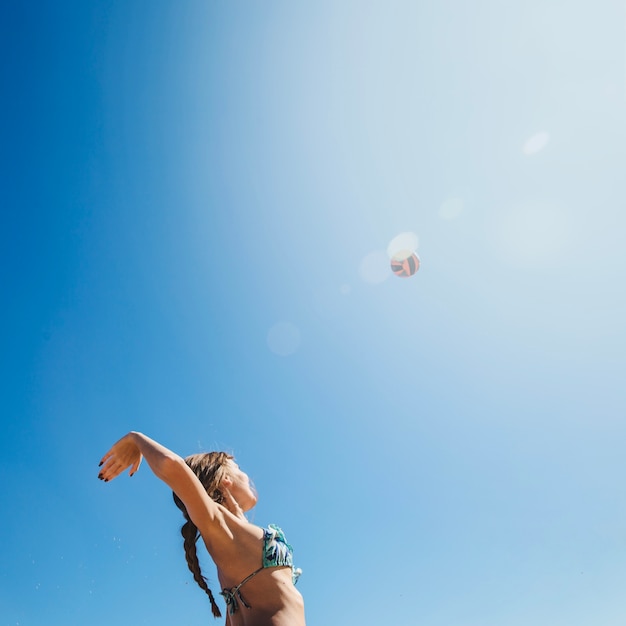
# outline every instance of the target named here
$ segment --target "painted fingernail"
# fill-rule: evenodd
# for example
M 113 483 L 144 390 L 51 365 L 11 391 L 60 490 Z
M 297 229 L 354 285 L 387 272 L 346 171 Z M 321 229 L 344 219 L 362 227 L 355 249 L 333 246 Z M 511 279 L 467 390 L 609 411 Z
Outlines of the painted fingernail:
M 103 462 L 101 461 L 98 466 L 101 467 L 103 464 Z

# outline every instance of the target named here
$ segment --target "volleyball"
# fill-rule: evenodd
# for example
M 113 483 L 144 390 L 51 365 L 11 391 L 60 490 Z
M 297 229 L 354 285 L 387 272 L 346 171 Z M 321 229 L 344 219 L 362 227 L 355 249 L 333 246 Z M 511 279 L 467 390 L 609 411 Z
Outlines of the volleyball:
M 391 268 L 394 274 L 399 277 L 409 277 L 415 274 L 419 270 L 420 264 L 420 260 L 416 253 L 411 252 L 409 255 L 397 255 L 392 258 L 391 263 Z

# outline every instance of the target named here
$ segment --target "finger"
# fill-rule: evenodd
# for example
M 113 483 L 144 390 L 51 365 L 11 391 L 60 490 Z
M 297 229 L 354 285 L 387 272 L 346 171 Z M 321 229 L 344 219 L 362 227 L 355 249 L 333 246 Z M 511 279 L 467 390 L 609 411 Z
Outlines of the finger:
M 98 474 L 98 478 L 102 480 L 108 480 L 108 476 L 110 472 L 111 466 L 111 462 L 112 461 L 108 460 L 103 462 L 104 464 L 101 468 Z
M 239 504 L 228 489 L 222 486 L 222 492 L 224 499 L 224 504 L 226 508 L 234 514 L 239 517 L 245 517 L 242 509 Z
M 105 461 L 103 465 L 100 473 L 106 473 L 119 464 L 119 459 L 115 456 L 109 456 L 109 458 Z
M 104 465 L 105 467 L 111 463 L 114 459 L 114 455 L 110 452 L 102 458 L 101 462 L 101 466 Z
M 133 463 L 129 471 L 129 476 L 133 476 L 139 468 L 141 464 L 142 458 L 142 456 L 140 456 L 137 461 Z
M 107 460 L 111 457 L 112 453 L 112 452 L 110 449 L 102 458 L 100 461 L 99 466 L 101 466 L 106 463 Z
M 113 479 L 117 477 L 128 465 L 127 463 L 123 463 L 115 458 L 109 460 L 102 469 L 99 474 L 99 478 L 108 481 Z
M 106 463 L 111 458 L 119 455 L 121 451 L 119 449 L 117 444 L 114 444 L 107 452 L 102 458 L 100 462 L 101 465 Z

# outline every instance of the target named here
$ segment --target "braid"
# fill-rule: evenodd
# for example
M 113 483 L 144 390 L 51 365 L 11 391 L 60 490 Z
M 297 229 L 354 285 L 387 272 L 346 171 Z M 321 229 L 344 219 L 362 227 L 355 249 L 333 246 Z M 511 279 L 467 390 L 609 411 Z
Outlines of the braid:
M 197 583 L 205 592 L 208 596 L 211 603 L 213 616 L 217 618 L 221 616 L 221 612 L 215 601 L 213 594 L 207 584 L 206 578 L 202 575 L 196 549 L 196 542 L 200 535 L 196 526 L 188 519 L 181 529 L 181 534 L 184 539 L 184 547 L 187 564 Z
M 223 502 L 224 498 L 220 488 L 222 480 L 227 474 L 227 462 L 234 457 L 226 452 L 208 452 L 189 456 L 184 459 L 186 463 L 196 476 L 206 491 L 210 498 L 219 504 Z M 181 511 L 186 521 L 180 530 L 184 540 L 184 547 L 187 564 L 196 582 L 209 597 L 214 617 L 221 617 L 221 612 L 207 583 L 206 578 L 202 575 L 196 549 L 196 543 L 200 535 L 198 528 L 191 520 L 184 503 L 174 491 L 173 498 L 176 505 Z

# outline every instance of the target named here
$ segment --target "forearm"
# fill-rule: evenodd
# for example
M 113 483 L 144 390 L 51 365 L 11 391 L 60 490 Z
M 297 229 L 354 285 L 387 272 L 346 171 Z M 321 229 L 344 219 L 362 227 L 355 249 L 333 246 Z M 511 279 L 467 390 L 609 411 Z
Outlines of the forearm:
M 215 502 L 209 498 L 204 488 L 196 476 L 181 457 L 157 442 L 138 432 L 133 432 L 129 435 L 156 476 L 170 487 L 173 492 L 183 501 L 190 519 L 195 523 L 198 528 L 206 528 L 213 523 L 219 511 Z
M 144 458 L 156 476 L 163 481 L 168 482 L 174 468 L 181 463 L 184 463 L 183 459 L 178 455 L 169 449 L 139 432 L 131 432 L 130 436 Z
M 133 431 L 127 434 L 114 444 L 101 460 L 99 478 L 107 482 L 114 479 L 128 468 L 131 476 L 138 470 L 143 458 L 147 462 L 154 474 L 171 488 L 183 502 L 190 517 L 198 527 L 208 528 L 220 514 L 220 508 L 208 495 L 203 485 L 181 457 L 142 433 Z

